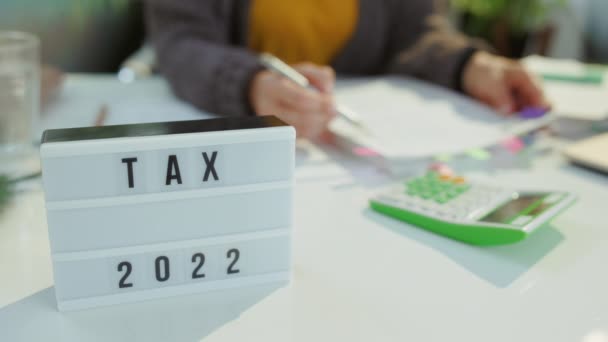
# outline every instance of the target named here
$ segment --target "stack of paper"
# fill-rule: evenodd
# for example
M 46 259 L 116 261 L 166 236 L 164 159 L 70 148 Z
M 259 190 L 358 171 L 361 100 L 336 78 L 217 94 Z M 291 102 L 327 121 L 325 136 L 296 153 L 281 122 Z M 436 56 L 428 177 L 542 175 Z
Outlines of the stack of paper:
M 414 161 L 443 154 L 454 154 L 481 147 L 488 147 L 515 135 L 527 132 L 547 123 L 551 116 L 530 120 L 523 120 L 516 117 L 506 117 L 475 101 L 450 90 L 412 79 L 392 77 L 388 78 L 364 80 L 360 79 L 342 80 L 337 83 L 337 100 L 358 113 L 367 129 L 367 133 L 360 130 L 340 119 L 335 120 L 331 126 L 332 131 L 338 135 L 341 143 L 361 148 L 365 147 L 374 151 L 389 163 L 389 167 L 393 170 L 400 169 Z

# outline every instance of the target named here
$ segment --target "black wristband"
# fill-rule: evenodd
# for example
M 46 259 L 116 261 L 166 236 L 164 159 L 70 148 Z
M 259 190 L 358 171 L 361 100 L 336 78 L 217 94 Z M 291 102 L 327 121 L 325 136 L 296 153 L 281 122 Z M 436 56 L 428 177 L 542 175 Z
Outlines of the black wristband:
M 454 89 L 460 92 L 464 92 L 463 83 L 463 74 L 468 63 L 473 56 L 480 49 L 473 47 L 468 47 L 464 51 L 458 64 L 457 65 L 456 71 L 454 74 L 454 79 L 453 81 Z

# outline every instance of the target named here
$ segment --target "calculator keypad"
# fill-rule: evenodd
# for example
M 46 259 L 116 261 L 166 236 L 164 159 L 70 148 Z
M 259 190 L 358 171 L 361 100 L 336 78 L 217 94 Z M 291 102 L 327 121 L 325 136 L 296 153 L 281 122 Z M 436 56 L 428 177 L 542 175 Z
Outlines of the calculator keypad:
M 460 196 L 465 193 L 470 189 L 470 185 L 466 183 L 462 177 L 450 177 L 442 176 L 435 172 L 428 172 L 425 176 L 414 178 L 407 181 L 405 190 L 408 195 L 414 197 L 418 197 L 426 200 L 430 200 L 440 204 L 444 204 Z
M 436 217 L 447 221 L 454 220 L 462 220 L 470 218 L 489 206 L 503 200 L 509 194 L 503 189 L 480 185 L 472 185 L 466 182 L 464 178 L 442 176 L 435 172 L 429 172 L 423 176 L 410 179 L 403 185 L 394 188 L 386 193 L 379 195 L 377 199 L 389 205 L 426 215 Z

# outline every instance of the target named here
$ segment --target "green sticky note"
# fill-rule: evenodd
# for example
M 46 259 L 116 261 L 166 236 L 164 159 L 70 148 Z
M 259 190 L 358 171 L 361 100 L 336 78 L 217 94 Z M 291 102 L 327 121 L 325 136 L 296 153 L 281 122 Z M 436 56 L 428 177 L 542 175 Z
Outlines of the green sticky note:
M 595 69 L 588 69 L 583 73 L 574 75 L 574 74 L 545 73 L 541 73 L 543 80 L 556 81 L 571 82 L 575 83 L 598 84 L 602 84 L 604 77 L 604 71 L 599 70 Z
M 443 163 L 450 161 L 452 158 L 452 156 L 448 154 L 442 154 L 435 157 L 435 160 L 442 162 L 445 162 Z
M 473 149 L 468 151 L 467 154 L 468 155 L 472 158 L 479 160 L 486 160 L 490 158 L 492 156 L 491 155 L 487 150 L 479 148 L 475 149 Z

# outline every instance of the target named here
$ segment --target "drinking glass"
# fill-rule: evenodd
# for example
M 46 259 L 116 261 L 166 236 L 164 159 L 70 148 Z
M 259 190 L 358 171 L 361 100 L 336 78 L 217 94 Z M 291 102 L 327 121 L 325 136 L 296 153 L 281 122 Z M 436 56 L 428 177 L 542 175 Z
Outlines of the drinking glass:
M 27 33 L 14 31 L 0 31 L 0 163 L 5 165 L 13 160 L 32 153 L 39 113 L 40 70 L 39 53 L 39 38 Z

